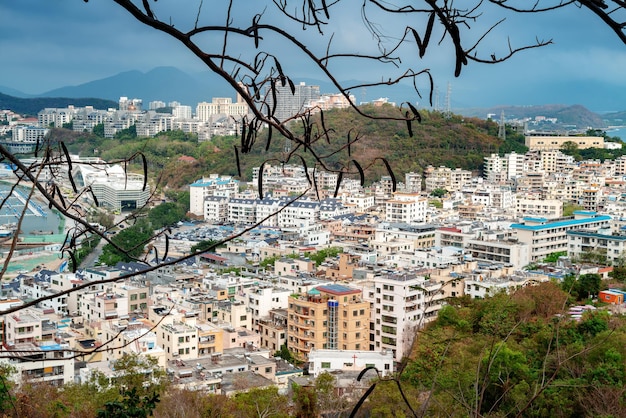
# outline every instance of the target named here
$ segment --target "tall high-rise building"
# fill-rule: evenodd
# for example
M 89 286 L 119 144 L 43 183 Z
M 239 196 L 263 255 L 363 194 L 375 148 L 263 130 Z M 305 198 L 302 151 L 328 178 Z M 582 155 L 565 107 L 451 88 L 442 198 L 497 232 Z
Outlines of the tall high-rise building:
M 302 82 L 294 86 L 294 91 L 292 94 L 291 86 L 287 83 L 283 87 L 280 82 L 275 85 L 276 92 L 275 96 L 276 100 L 274 116 L 280 121 L 285 121 L 302 112 L 311 106 L 311 102 L 317 102 L 320 98 L 320 90 L 319 86 L 312 85 L 308 86 Z M 269 88 L 266 93 L 269 106 L 273 107 L 274 95 L 270 93 Z

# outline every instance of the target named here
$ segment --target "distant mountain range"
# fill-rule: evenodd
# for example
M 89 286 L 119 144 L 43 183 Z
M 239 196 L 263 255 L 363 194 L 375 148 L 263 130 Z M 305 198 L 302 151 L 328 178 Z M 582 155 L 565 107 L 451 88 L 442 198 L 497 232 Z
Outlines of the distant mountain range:
M 78 106 L 90 104 L 97 108 L 115 107 L 120 97 L 142 98 L 145 108 L 150 101 L 160 100 L 166 102 L 176 101 L 194 107 L 200 101 L 211 101 L 213 97 L 235 97 L 232 87 L 215 74 L 208 71 L 197 74 L 188 74 L 174 67 L 158 67 L 145 73 L 138 71 L 128 71 L 109 77 L 74 86 L 68 86 L 52 90 L 35 96 L 26 94 L 9 87 L 0 86 L 0 108 L 8 108 L 19 113 L 34 114 L 45 107 L 59 107 L 71 104 Z M 585 127 L 603 128 L 608 126 L 625 124 L 626 112 L 599 114 L 592 112 L 580 105 L 542 105 L 538 106 L 500 106 L 488 108 L 475 108 L 453 109 L 453 113 L 485 119 L 489 113 L 495 114 L 497 119 L 504 110 L 506 119 L 541 116 L 556 118 L 562 123 Z M 399 104 L 404 101 L 413 100 L 415 104 L 418 99 L 410 86 L 395 85 L 393 86 L 370 87 L 352 92 L 357 97 L 357 102 L 386 97 L 392 102 Z M 310 85 L 319 85 L 322 93 L 336 93 L 337 89 L 331 84 L 317 79 L 294 79 L 295 83 L 304 82 Z M 350 80 L 346 84 L 358 84 L 358 81 Z M 89 99 L 83 98 L 98 98 L 103 100 Z M 54 98 L 53 103 L 48 100 Z

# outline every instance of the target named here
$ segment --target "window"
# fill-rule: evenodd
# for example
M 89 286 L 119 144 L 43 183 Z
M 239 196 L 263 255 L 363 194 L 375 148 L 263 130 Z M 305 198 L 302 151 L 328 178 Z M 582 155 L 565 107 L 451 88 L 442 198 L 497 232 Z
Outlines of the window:
M 183 338 L 182 336 L 178 338 L 178 342 L 181 343 L 185 342 L 184 341 L 184 336 Z
M 137 296 L 139 295 L 135 294 L 131 294 L 130 296 L 130 300 L 133 301 L 137 300 Z
M 147 297 L 147 293 L 143 292 L 145 293 L 140 293 L 140 294 L 139 298 L 142 299 L 146 299 Z
M 321 364 L 321 368 L 324 369 L 330 369 L 331 365 L 331 363 L 329 362 L 322 362 Z

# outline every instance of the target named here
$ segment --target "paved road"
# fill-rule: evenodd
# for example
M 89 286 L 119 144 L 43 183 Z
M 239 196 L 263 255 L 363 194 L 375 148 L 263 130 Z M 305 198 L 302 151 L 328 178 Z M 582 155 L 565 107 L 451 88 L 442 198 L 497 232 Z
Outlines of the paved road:
M 79 266 L 79 269 L 94 267 L 97 260 L 102 253 L 103 246 L 107 243 L 105 239 L 101 239 L 95 249 L 83 259 Z

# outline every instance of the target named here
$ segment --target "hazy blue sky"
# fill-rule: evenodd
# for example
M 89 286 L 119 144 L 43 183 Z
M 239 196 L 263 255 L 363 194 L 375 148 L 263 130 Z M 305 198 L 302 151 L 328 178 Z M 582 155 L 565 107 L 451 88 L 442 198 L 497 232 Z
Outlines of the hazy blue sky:
M 452 107 L 465 107 L 503 104 L 582 103 L 595 110 L 626 110 L 626 48 L 592 13 L 571 6 L 565 10 L 537 15 L 508 16 L 506 22 L 486 39 L 479 51 L 487 56 L 494 52 L 499 56 L 507 49 L 507 35 L 514 47 L 533 42 L 535 38 L 554 40 L 554 44 L 541 49 L 523 52 L 506 63 L 492 66 L 470 63 L 459 79 L 454 79 L 450 47 L 446 44 L 429 50 L 424 61 L 405 59 L 402 65 L 411 65 L 415 68 L 430 68 L 443 97 L 448 82 L 452 83 Z M 188 72 L 198 72 L 204 69 L 200 61 L 174 40 L 139 23 L 111 0 L 72 1 L 21 0 L 0 2 L 0 49 L 2 56 L 0 67 L 0 85 L 34 94 L 69 85 L 76 85 L 129 70 L 146 71 L 158 66 L 171 65 Z M 360 2 L 350 1 L 351 6 L 331 11 L 338 18 L 332 45 L 362 52 L 371 51 L 371 37 L 361 29 Z M 179 28 L 193 23 L 200 0 L 160 0 L 154 4 L 158 17 L 170 20 Z M 374 65 L 337 63 L 333 68 L 341 79 L 387 78 L 386 72 Z M 297 77 L 318 77 L 309 64 L 277 42 L 273 42 L 284 53 L 283 64 Z M 235 16 L 247 15 L 245 22 L 266 3 L 268 10 L 264 19 L 278 19 L 270 13 L 273 3 L 259 0 L 235 0 Z M 222 23 L 215 16 L 222 16 L 224 2 L 205 0 L 199 22 Z M 395 18 L 372 15 L 390 37 L 401 33 L 405 24 Z M 471 36 L 478 37 L 481 28 L 498 21 L 503 11 L 488 9 Z M 233 54 L 245 55 L 252 51 L 251 44 L 232 42 Z M 316 40 L 313 47 L 324 51 L 326 40 Z M 314 39 L 314 30 L 306 31 L 307 39 Z M 434 35 L 432 44 L 440 39 Z

